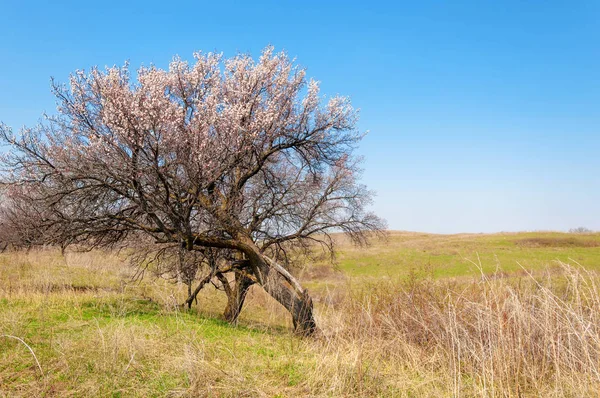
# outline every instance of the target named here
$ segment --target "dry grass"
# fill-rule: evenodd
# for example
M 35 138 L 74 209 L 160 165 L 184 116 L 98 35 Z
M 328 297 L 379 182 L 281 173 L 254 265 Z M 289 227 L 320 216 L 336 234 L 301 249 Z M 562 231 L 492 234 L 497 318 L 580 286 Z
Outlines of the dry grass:
M 600 276 L 574 263 L 558 262 L 532 274 L 522 269 L 520 273 L 485 273 L 477 260 L 472 265 L 482 271 L 480 276 L 436 279 L 419 273 L 400 280 L 378 279 L 359 283 L 352 279 L 341 279 L 323 269 L 314 270 L 311 277 L 335 278 L 333 287 L 316 291 L 317 315 L 324 334 L 317 339 L 300 339 L 289 333 L 290 322 L 282 308 L 258 289 L 254 287 L 238 327 L 231 327 L 218 319 L 225 301 L 215 290 L 204 292 L 197 311 L 182 311 L 175 305 L 183 300 L 183 288 L 158 281 L 128 282 L 131 271 L 118 256 L 99 253 L 68 254 L 66 259 L 54 250 L 0 255 L 0 334 L 18 337 L 33 350 L 13 338 L 0 338 L 0 396 L 257 396 L 359 396 L 440 397 L 473 396 L 563 396 L 572 397 L 595 396 L 600 389 Z
M 600 247 L 600 242 L 596 241 L 598 240 L 587 239 L 576 237 L 537 237 L 533 238 L 518 239 L 516 242 L 518 245 L 528 247 Z
M 400 395 L 485 396 L 594 396 L 600 389 L 600 301 L 599 278 L 578 267 L 561 264 L 560 270 L 533 277 L 495 278 L 483 276 L 480 280 L 456 281 L 413 280 L 403 284 L 387 282 L 369 286 L 361 292 L 355 292 L 332 311 L 329 326 L 333 332 L 322 352 L 353 353 L 369 371 L 372 382 L 369 386 L 357 384 L 353 388 L 370 388 L 366 395 L 375 394 L 381 391 L 394 391 Z M 415 376 L 406 380 L 406 372 Z

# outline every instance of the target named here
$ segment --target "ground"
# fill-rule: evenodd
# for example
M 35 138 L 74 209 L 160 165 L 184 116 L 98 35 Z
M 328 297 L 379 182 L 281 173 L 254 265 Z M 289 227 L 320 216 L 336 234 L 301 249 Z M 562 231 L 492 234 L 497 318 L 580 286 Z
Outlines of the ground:
M 570 234 L 549 232 L 439 235 L 392 231 L 386 239 L 373 242 L 370 247 L 353 247 L 341 236 L 334 265 L 325 259 L 295 271 L 312 294 L 322 335 L 307 340 L 291 334 L 291 319 L 280 306 L 254 286 L 238 325 L 225 324 L 219 316 L 225 305 L 224 295 L 210 287 L 191 311 L 180 308 L 186 288 L 146 276 L 142 281 L 130 280 L 134 270 L 116 253 L 65 253 L 52 249 L 0 254 L 0 396 L 142 396 L 513 396 L 582 396 L 597 391 L 600 386 L 600 295 L 596 285 L 600 263 L 600 234 Z

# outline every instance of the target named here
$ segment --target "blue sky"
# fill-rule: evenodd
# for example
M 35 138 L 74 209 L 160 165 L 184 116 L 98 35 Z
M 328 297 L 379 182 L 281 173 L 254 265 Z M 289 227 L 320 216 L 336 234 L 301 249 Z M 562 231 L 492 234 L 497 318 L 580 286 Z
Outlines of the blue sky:
M 354 2 L 350 1 L 164 2 L 9 2 L 0 0 L 0 120 L 16 128 L 35 123 L 41 114 L 56 109 L 49 88 L 50 75 L 64 82 L 75 69 L 131 62 L 132 67 L 152 63 L 165 67 L 175 53 L 189 59 L 194 50 L 221 51 L 228 57 L 239 51 L 257 54 L 268 44 L 287 51 L 321 84 L 324 94 L 347 94 L 361 111 L 360 129 L 371 131 L 358 150 L 365 157 L 363 181 L 378 193 L 373 208 L 395 229 L 445 233 L 535 230 L 564 230 L 579 226 L 600 230 L 600 1 L 484 1 Z

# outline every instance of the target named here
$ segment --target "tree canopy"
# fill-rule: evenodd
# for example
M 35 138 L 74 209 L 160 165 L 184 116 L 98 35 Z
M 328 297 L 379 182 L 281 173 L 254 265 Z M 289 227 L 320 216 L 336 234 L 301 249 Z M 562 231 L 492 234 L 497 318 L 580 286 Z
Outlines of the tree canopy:
M 317 247 L 330 252 L 335 248 L 331 232 L 344 232 L 357 243 L 364 243 L 370 231 L 381 231 L 384 221 L 366 210 L 373 194 L 359 182 L 359 159 L 353 152 L 363 135 L 356 129 L 357 115 L 348 98 L 336 96 L 324 101 L 315 82 L 284 53 L 276 53 L 268 46 L 257 61 L 245 53 L 226 60 L 219 54 L 196 53 L 192 64 L 175 57 L 167 71 L 153 66 L 140 68 L 133 79 L 127 66 L 74 72 L 67 86 L 53 82 L 52 87 L 58 101 L 58 112 L 38 125 L 15 134 L 9 127 L 0 124 L 0 139 L 12 147 L 2 158 L 4 195 L 10 203 L 19 203 L 10 217 L 20 213 L 41 232 L 36 238 L 45 243 L 99 247 L 148 241 L 165 252 L 178 253 L 178 264 L 191 264 L 193 280 L 199 263 L 206 265 L 202 280 L 219 279 L 230 297 L 229 319 L 235 320 L 248 287 L 255 282 L 289 310 L 299 333 L 310 334 L 316 330 L 310 296 L 288 269 L 288 263 L 300 253 L 309 254 Z M 228 272 L 236 274 L 233 282 L 224 275 Z

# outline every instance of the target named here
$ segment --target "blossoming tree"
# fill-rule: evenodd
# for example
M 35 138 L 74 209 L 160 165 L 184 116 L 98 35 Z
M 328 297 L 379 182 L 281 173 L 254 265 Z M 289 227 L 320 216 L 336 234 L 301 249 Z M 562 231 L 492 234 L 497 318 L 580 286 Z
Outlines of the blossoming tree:
M 225 60 L 221 55 L 196 53 L 192 65 L 176 57 L 166 70 L 155 67 L 142 67 L 133 80 L 127 66 L 73 73 L 69 85 L 52 84 L 58 103 L 58 113 L 35 128 L 23 129 L 16 135 L 6 125 L 0 125 L 0 138 L 12 148 L 3 158 L 5 195 L 36 209 L 38 227 L 50 232 L 42 235 L 45 241 L 63 245 L 108 246 L 125 240 L 150 238 L 156 247 L 176 249 L 182 261 L 207 264 L 195 293 L 190 290 L 189 304 L 202 285 L 213 279 L 221 282 L 230 300 L 224 316 L 235 321 L 249 286 L 257 283 L 290 312 L 296 330 L 303 335 L 316 331 L 311 297 L 289 270 L 288 263 L 302 253 L 309 254 L 319 247 L 332 252 L 334 242 L 329 233 L 339 231 L 347 233 L 356 243 L 363 243 L 369 231 L 381 231 L 383 222 L 365 209 L 372 195 L 357 179 L 359 169 L 353 151 L 362 134 L 356 131 L 357 114 L 347 98 L 335 96 L 326 102 L 320 97 L 318 83 L 305 79 L 305 72 L 284 54 L 267 47 L 257 61 L 244 54 Z

